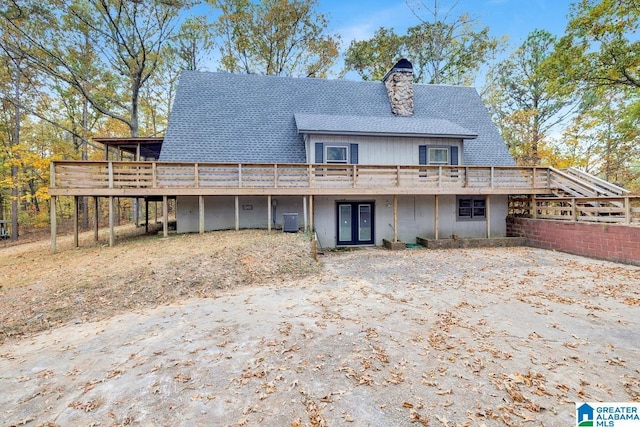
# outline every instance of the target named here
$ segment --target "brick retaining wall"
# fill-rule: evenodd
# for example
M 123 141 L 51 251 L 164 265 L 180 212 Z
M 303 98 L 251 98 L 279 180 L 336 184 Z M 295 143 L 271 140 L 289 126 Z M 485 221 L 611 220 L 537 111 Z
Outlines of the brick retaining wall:
M 635 227 L 613 224 L 596 224 L 523 218 L 507 217 L 507 237 L 525 237 L 529 246 L 560 251 L 590 257 L 618 262 L 640 265 L 640 227 Z

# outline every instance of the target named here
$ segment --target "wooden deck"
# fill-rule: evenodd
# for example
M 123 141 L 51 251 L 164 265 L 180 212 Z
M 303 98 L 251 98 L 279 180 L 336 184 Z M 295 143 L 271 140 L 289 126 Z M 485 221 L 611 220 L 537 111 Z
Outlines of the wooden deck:
M 131 162 L 115 162 L 109 161 L 87 162 L 59 161 L 51 163 L 51 182 L 49 192 L 53 196 L 140 197 L 154 196 L 261 195 L 393 195 L 410 194 L 414 195 L 473 194 L 552 194 L 553 170 L 542 167 L 423 166 L 382 166 L 360 165 L 294 164 L 258 164 Z
M 258 195 L 267 197 L 267 206 L 271 206 L 271 196 L 302 196 L 307 228 L 313 230 L 313 211 L 314 196 L 324 196 L 393 195 L 394 241 L 398 239 L 398 195 L 434 195 L 434 230 L 438 230 L 438 195 L 487 195 L 487 236 L 491 236 L 490 225 L 490 195 L 510 195 L 510 214 L 543 219 L 554 219 L 640 225 L 640 198 L 628 195 L 628 191 L 589 176 L 585 178 L 574 172 L 542 167 L 452 166 L 402 165 L 394 166 L 305 164 L 256 164 L 82 161 L 57 161 L 51 163 L 51 178 L 49 192 L 52 198 L 51 209 L 52 253 L 56 251 L 56 196 L 72 196 L 75 201 L 74 225 L 75 246 L 78 246 L 78 200 L 81 195 L 95 198 L 105 197 L 109 199 L 109 244 L 114 245 L 114 199 L 118 197 L 151 198 L 162 200 L 163 235 L 168 236 L 168 198 L 180 196 L 197 196 L 199 208 L 199 233 L 205 232 L 204 196 L 235 196 L 235 225 L 239 229 L 239 196 Z M 271 209 L 267 210 L 267 225 L 271 228 Z

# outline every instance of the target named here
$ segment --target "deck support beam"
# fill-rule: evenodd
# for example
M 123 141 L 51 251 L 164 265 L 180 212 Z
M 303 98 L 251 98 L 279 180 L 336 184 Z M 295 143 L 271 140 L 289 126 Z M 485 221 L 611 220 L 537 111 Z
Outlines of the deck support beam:
M 632 215 L 630 199 L 628 196 L 624 198 L 625 219 L 624 222 L 625 225 L 631 225 L 632 221 Z
M 114 213 L 115 209 L 114 202 L 114 197 L 110 195 L 109 200 L 109 246 L 114 246 L 115 241 L 114 220 Z
M 145 198 L 145 233 L 148 233 L 149 231 L 149 202 L 148 198 Z
M 439 235 L 439 196 L 435 194 L 434 199 L 434 239 L 438 241 Z
M 163 215 L 162 221 L 163 225 L 163 237 L 166 238 L 168 237 L 168 196 L 164 195 L 162 203 Z
M 272 213 L 273 209 L 272 204 L 272 196 L 268 194 L 267 199 L 267 218 L 268 222 L 267 226 L 267 230 L 270 231 L 272 230 Z
M 74 196 L 73 213 L 73 223 L 74 243 L 74 247 L 77 248 L 79 247 L 79 198 L 78 196 Z
M 98 241 L 99 239 L 99 199 L 96 195 L 96 197 L 94 197 L 94 222 L 93 226 L 94 236 L 94 241 Z
M 314 230 L 314 207 L 313 205 L 314 201 L 314 197 L 313 195 L 309 195 L 309 222 L 310 230 L 313 234 Z
M 308 231 L 308 218 L 307 201 L 307 197 L 305 196 L 302 197 L 303 201 L 303 216 L 304 228 L 303 228 L 305 232 Z
M 394 235 L 393 240 L 394 242 L 398 242 L 398 196 L 394 194 L 393 201 L 393 213 L 394 217 L 393 224 Z
M 485 200 L 486 200 L 485 204 L 486 214 L 486 237 L 489 238 L 491 237 L 491 199 L 489 195 L 487 195 Z
M 57 223 L 56 204 L 57 196 L 51 196 L 50 201 L 50 213 L 51 235 L 51 252 L 56 254 L 57 246 Z
M 537 200 L 535 195 L 532 195 L 531 204 L 531 206 L 532 210 L 531 215 L 533 219 L 537 219 L 537 210 L 538 212 L 537 205 Z
M 240 210 L 239 201 L 239 197 L 237 194 L 235 197 L 235 230 L 238 231 L 239 231 L 240 225 L 240 219 L 239 208 Z
M 204 234 L 205 230 L 205 211 L 204 200 L 204 196 L 200 195 L 199 197 L 198 195 L 199 211 L 199 234 Z

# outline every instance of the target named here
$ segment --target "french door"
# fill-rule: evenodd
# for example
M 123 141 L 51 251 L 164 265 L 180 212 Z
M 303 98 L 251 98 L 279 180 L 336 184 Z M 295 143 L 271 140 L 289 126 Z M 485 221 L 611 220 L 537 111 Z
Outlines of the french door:
M 361 245 L 374 243 L 374 202 L 337 202 L 337 245 Z

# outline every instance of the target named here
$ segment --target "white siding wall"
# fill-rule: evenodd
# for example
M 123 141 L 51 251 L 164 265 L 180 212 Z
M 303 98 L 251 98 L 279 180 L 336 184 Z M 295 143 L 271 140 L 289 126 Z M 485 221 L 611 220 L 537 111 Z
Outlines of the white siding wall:
M 344 199 L 337 199 L 333 197 L 314 197 L 315 220 L 314 224 L 322 247 L 334 247 L 337 239 L 336 214 L 336 201 L 375 201 L 375 218 L 374 229 L 376 245 L 382 245 L 382 239 L 392 240 L 394 235 L 393 228 L 393 196 L 382 196 L 373 198 L 369 197 L 356 197 Z M 398 239 L 408 243 L 414 243 L 417 237 L 434 238 L 434 196 L 398 196 Z M 454 234 L 459 237 L 486 237 L 486 220 L 460 221 L 456 219 L 456 196 L 439 196 L 439 238 L 449 238 Z M 507 196 L 494 196 L 490 198 L 491 208 L 491 237 L 506 237 Z
M 235 229 L 235 198 L 231 196 L 213 196 L 204 198 L 205 214 L 205 230 Z M 240 228 L 268 228 L 268 215 L 267 196 L 240 196 L 239 201 L 239 208 Z M 177 233 L 199 232 L 199 212 L 198 197 L 188 196 L 177 197 Z M 303 211 L 303 198 L 290 196 L 278 197 L 271 197 L 276 204 L 272 212 L 272 228 L 276 227 L 281 228 L 283 223 L 283 213 L 298 213 L 298 224 L 301 228 L 304 224 Z
M 382 238 L 393 240 L 393 196 L 339 198 L 322 196 L 316 196 L 314 200 L 314 224 L 322 247 L 334 247 L 336 243 L 336 201 L 373 201 L 375 205 L 374 218 L 375 245 L 382 245 Z M 434 238 L 434 196 L 398 196 L 398 239 L 412 244 L 417 237 Z M 461 221 L 456 219 L 456 196 L 439 196 L 439 238 L 449 238 L 453 235 L 460 237 L 486 237 L 486 220 Z M 231 196 L 205 197 L 205 227 L 207 231 L 235 228 L 235 199 Z M 240 228 L 267 228 L 268 209 L 266 196 L 244 196 L 239 198 Z M 199 210 L 197 197 L 183 196 L 177 198 L 177 233 L 199 232 Z M 298 226 L 303 228 L 304 222 L 303 198 L 298 196 L 272 197 L 277 202 L 272 215 L 272 228 L 277 229 L 282 227 L 284 213 L 298 213 Z M 507 196 L 494 195 L 490 197 L 491 225 L 491 237 L 506 237 Z
M 336 243 L 336 201 L 373 201 L 375 205 L 374 217 L 375 245 L 382 245 L 382 238 L 393 240 L 393 196 L 337 198 L 333 197 L 317 196 L 314 200 L 314 224 L 322 247 L 334 247 Z M 434 238 L 434 196 L 398 196 L 398 239 L 413 244 L 417 236 L 427 238 Z M 439 196 L 439 238 L 449 238 L 453 235 L 460 237 L 486 237 L 486 220 L 461 221 L 456 219 L 456 196 Z M 233 229 L 235 225 L 235 202 L 233 196 L 205 197 L 205 230 Z M 239 198 L 240 228 L 267 228 L 268 209 L 266 196 L 247 196 Z M 183 196 L 177 198 L 177 233 L 199 232 L 198 197 Z M 300 228 L 304 225 L 304 209 L 302 196 L 272 197 L 276 202 L 273 228 L 282 228 L 284 213 L 298 213 L 298 224 Z M 490 199 L 491 221 L 491 237 L 506 237 L 507 196 L 493 195 Z
M 315 157 L 315 143 L 321 142 L 327 145 L 347 145 L 353 143 L 358 144 L 359 158 L 357 163 L 367 165 L 418 165 L 418 148 L 421 144 L 442 147 L 457 146 L 459 150 L 459 164 L 462 165 L 463 151 L 462 141 L 458 139 L 436 138 L 378 137 L 320 135 L 311 135 L 306 146 L 310 163 L 317 163 Z

